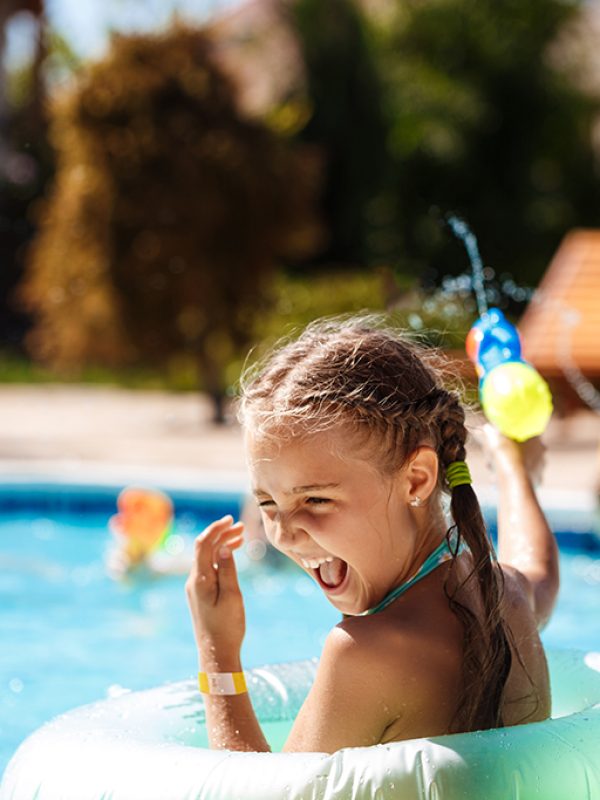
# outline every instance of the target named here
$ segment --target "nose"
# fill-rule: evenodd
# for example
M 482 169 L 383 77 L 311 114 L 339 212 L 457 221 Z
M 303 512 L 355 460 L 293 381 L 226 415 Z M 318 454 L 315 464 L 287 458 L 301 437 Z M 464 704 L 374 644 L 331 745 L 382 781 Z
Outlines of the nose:
M 298 539 L 308 534 L 299 526 L 292 513 L 287 513 L 277 512 L 273 521 L 273 544 L 277 547 L 285 548 L 290 545 L 297 543 Z

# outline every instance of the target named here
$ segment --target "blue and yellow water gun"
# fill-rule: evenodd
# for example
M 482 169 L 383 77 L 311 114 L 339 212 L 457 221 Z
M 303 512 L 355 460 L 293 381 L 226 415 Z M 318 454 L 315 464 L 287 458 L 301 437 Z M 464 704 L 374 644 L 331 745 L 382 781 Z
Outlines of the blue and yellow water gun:
M 547 384 L 534 367 L 522 358 L 520 337 L 515 327 L 509 323 L 499 309 L 491 308 L 482 315 L 470 330 L 466 340 L 467 355 L 474 364 L 479 378 L 479 390 L 481 405 L 488 420 L 502 433 L 510 438 L 520 442 L 541 434 L 548 424 L 553 408 L 551 394 Z

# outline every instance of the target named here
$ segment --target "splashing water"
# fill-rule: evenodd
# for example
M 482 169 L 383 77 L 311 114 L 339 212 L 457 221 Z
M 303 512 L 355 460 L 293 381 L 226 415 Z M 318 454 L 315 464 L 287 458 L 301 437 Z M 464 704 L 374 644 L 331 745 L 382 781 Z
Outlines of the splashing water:
M 483 265 L 476 237 L 470 229 L 466 222 L 454 215 L 447 216 L 447 223 L 451 228 L 456 237 L 462 240 L 468 255 L 472 271 L 472 286 L 475 293 L 478 310 L 480 317 L 488 313 L 488 306 L 485 288 L 483 270 Z
M 557 354 L 560 367 L 566 379 L 584 403 L 596 413 L 600 413 L 600 393 L 584 375 L 573 359 L 571 343 L 572 333 L 579 321 L 579 314 L 555 301 L 551 301 L 559 315 L 562 326 L 562 335 L 557 343 Z M 483 264 L 479 250 L 477 239 L 465 221 L 453 214 L 446 216 L 446 221 L 456 237 L 463 242 L 469 259 L 472 273 L 471 286 L 475 294 L 478 311 L 480 317 L 488 313 L 488 301 L 483 268 Z M 521 287 L 511 280 L 505 280 L 502 285 L 502 293 L 518 302 L 526 300 L 535 303 L 548 303 L 549 299 L 544 297 L 543 293 L 530 287 Z

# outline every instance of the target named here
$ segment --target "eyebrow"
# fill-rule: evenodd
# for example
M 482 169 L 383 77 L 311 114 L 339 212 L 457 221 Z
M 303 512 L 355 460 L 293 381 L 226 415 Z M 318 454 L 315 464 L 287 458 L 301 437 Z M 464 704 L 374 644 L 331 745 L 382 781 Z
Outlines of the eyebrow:
M 319 484 L 305 485 L 294 487 L 289 494 L 300 494 L 312 491 L 322 491 L 328 489 L 339 487 L 340 483 L 329 483 L 325 484 Z M 258 487 L 254 491 L 254 495 L 267 495 L 268 493 Z
M 292 489 L 292 494 L 296 494 L 305 493 L 311 491 L 319 491 L 327 489 L 339 487 L 339 483 L 329 483 L 325 484 L 318 484 L 299 486 Z

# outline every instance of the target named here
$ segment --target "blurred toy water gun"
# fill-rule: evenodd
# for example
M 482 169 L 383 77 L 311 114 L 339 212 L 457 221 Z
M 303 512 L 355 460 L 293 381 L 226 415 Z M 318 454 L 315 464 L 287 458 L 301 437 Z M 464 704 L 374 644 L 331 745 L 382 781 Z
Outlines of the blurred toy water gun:
M 551 394 L 547 384 L 534 367 L 522 358 L 520 338 L 516 328 L 508 322 L 499 309 L 491 308 L 473 325 L 466 339 L 466 349 L 468 357 L 474 364 L 480 380 L 479 387 L 481 404 L 486 417 L 502 433 L 510 438 L 520 442 L 541 434 L 547 426 L 553 409 Z
M 118 513 L 110 519 L 109 524 L 111 531 L 121 542 L 126 555 L 131 564 L 136 564 L 163 545 L 171 533 L 173 526 L 173 504 L 168 496 L 158 490 L 128 487 L 119 494 L 117 502 Z

